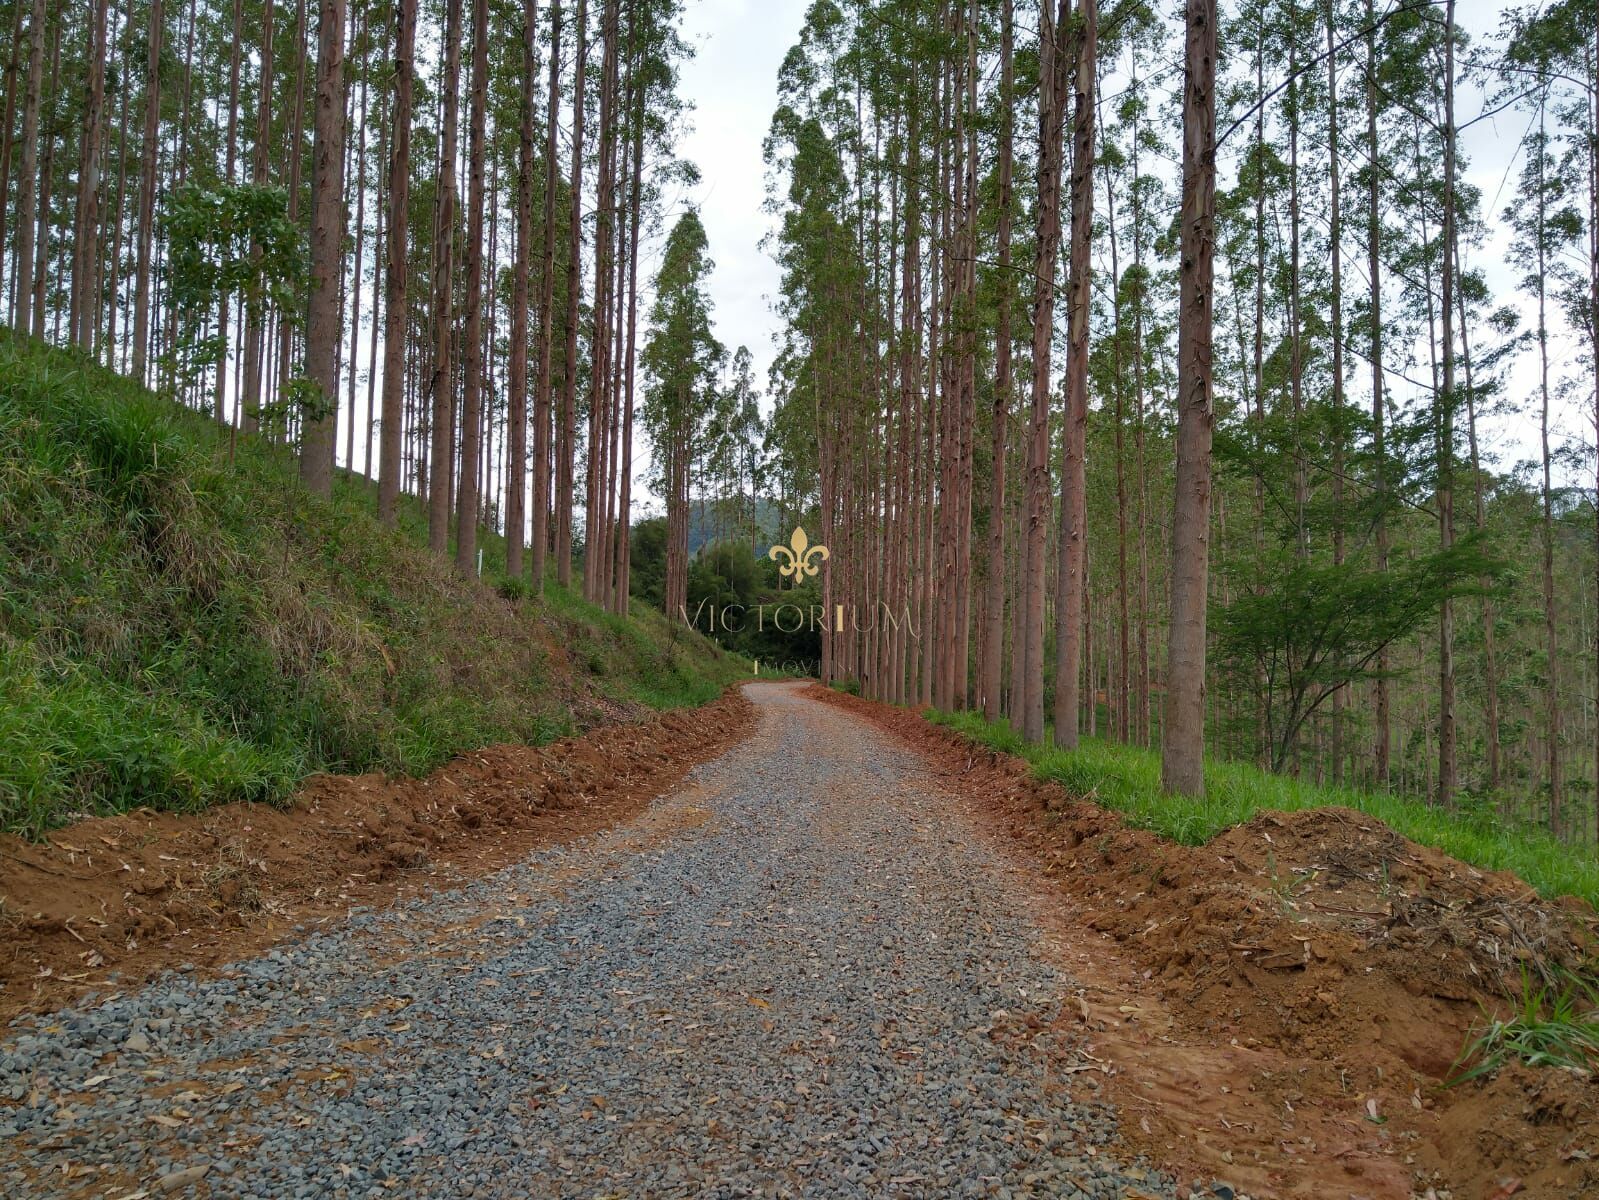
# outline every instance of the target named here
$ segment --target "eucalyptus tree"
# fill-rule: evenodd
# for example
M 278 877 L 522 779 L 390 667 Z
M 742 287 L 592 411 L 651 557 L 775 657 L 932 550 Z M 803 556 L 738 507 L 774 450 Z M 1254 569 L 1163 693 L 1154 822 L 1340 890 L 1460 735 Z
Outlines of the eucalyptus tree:
M 1215 416 L 1212 367 L 1212 298 L 1215 209 L 1215 122 L 1218 14 L 1214 0 L 1186 0 L 1185 17 L 1181 239 L 1181 280 L 1176 497 L 1173 519 L 1169 658 L 1166 709 L 1162 732 L 1162 785 L 1167 792 L 1203 797 L 1204 713 L 1211 487 L 1210 456 Z
M 1068 336 L 1059 535 L 1060 551 L 1057 579 L 1055 688 L 1053 712 L 1054 743 L 1069 750 L 1078 747 L 1084 594 L 1087 557 L 1086 439 L 1094 172 L 1098 20 L 1096 0 L 1081 0 L 1074 18 L 1073 37 L 1076 53 L 1073 81 L 1074 105 L 1071 171 L 1071 227 L 1068 296 Z
M 680 216 L 670 232 L 654 282 L 654 296 L 642 358 L 647 384 L 641 416 L 656 453 L 657 486 L 667 505 L 667 561 L 665 591 L 665 610 L 674 615 L 687 600 L 690 472 L 724 349 L 711 333 L 711 311 L 705 288 L 712 267 L 705 230 L 697 214 L 690 208 Z
M 382 411 L 380 429 L 378 514 L 390 526 L 396 522 L 402 483 L 402 458 L 405 411 L 409 268 L 408 263 L 410 207 L 412 110 L 415 81 L 414 50 L 417 19 L 417 0 L 394 0 L 392 99 L 389 136 L 387 235 L 385 283 Z
M 335 422 L 339 376 L 337 354 L 343 325 L 339 292 L 345 224 L 342 184 L 344 149 L 344 0 L 320 0 L 315 106 L 309 293 L 306 358 L 309 381 L 315 387 L 303 416 L 300 455 L 300 478 L 311 492 L 325 497 L 331 494 L 336 438 Z

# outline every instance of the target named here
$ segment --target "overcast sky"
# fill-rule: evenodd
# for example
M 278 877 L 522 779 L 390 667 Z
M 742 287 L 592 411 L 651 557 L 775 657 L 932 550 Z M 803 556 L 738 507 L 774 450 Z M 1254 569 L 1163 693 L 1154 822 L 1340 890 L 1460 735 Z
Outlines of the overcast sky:
M 680 153 L 699 167 L 703 181 L 691 198 L 700 210 L 716 266 L 710 284 L 717 336 L 731 354 L 740 344 L 750 348 L 762 392 L 781 326 L 770 306 L 780 281 L 774 258 L 759 245 L 774 221 L 764 209 L 766 197 L 762 143 L 776 104 L 776 83 L 781 60 L 797 39 L 807 3 L 803 0 L 689 0 L 683 33 L 697 55 L 681 69 L 680 92 L 694 105 L 693 131 L 682 143 Z

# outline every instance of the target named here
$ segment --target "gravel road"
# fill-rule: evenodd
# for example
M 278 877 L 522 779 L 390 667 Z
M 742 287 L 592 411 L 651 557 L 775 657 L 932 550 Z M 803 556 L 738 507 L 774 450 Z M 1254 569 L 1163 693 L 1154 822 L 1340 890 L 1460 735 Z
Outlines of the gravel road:
M 466 887 L 306 934 L 210 980 L 175 972 L 131 995 L 15 1024 L 0 1041 L 0 1195 L 337 1197 L 952 1196 L 1171 1197 L 1172 1180 L 1117 1155 L 1113 1113 L 1092 1102 L 1072 1044 L 1050 1028 L 1071 983 L 1051 962 L 1020 883 L 985 845 L 916 755 L 855 718 L 788 685 L 751 685 L 758 728 L 630 825 L 534 857 Z

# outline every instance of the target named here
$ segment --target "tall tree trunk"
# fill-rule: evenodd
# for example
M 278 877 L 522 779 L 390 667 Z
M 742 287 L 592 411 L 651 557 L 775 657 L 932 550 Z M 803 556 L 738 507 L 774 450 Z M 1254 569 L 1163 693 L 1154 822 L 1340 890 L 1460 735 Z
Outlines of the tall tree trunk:
M 611 330 L 614 276 L 616 119 L 619 0 L 601 0 L 601 71 L 599 93 L 599 149 L 596 197 L 595 276 L 590 348 L 589 410 L 585 508 L 584 598 L 599 604 L 605 543 L 604 492 L 608 485 L 605 467 L 605 447 L 610 389 L 612 339 Z
M 1537 335 L 1540 376 L 1540 425 L 1542 474 L 1541 507 L 1542 594 L 1545 630 L 1546 669 L 1544 682 L 1547 821 L 1550 831 L 1559 836 L 1562 824 L 1562 788 L 1560 751 L 1559 660 L 1554 583 L 1554 529 L 1549 426 L 1551 393 L 1546 302 L 1548 272 L 1546 222 L 1548 191 L 1543 169 L 1548 157 L 1540 104 L 1539 173 L 1535 218 L 1538 303 Z M 1445 303 L 1450 297 L 1446 278 Z M 1445 255 L 1453 243 L 1446 239 Z
M 1087 544 L 1085 471 L 1093 201 L 1094 130 L 1097 71 L 1097 0 L 1080 0 L 1074 30 L 1077 40 L 1075 79 L 1074 143 L 1072 161 L 1072 215 L 1067 305 L 1068 328 L 1056 618 L 1056 671 L 1053 716 L 1055 745 L 1070 750 L 1078 747 Z
M 532 587 L 535 594 L 543 593 L 549 533 L 551 467 L 552 373 L 554 327 L 557 166 L 558 121 L 560 102 L 559 75 L 562 7 L 559 0 L 553 0 L 550 19 L 551 43 L 543 168 L 544 189 L 542 223 L 543 236 L 540 276 L 538 365 L 534 402 L 534 470 L 532 508 Z
M 52 118 L 46 125 L 42 137 L 45 148 L 43 161 L 39 174 L 39 191 L 37 225 L 37 248 L 33 274 L 32 331 L 34 336 L 42 339 L 45 335 L 47 287 L 47 267 L 50 253 L 49 236 L 51 221 L 51 198 L 56 143 L 55 122 Z M 59 91 L 61 23 L 52 22 L 50 94 L 53 102 Z
M 339 299 L 345 218 L 342 183 L 345 103 L 343 84 L 345 0 L 320 0 L 314 124 L 310 291 L 307 315 L 306 354 L 308 379 L 317 387 L 316 411 L 303 414 L 299 478 L 313 495 L 331 496 L 338 382 L 338 351 L 341 338 L 341 307 Z
M 5 103 L 0 126 L 0 270 L 4 267 L 5 232 L 10 209 L 11 162 L 14 150 L 15 119 L 18 96 L 18 76 L 22 65 L 23 45 L 22 38 L 23 0 L 13 0 L 13 24 L 11 32 L 10 48 L 4 76 Z M 126 89 L 124 89 L 123 107 L 124 117 L 126 112 Z M 16 280 L 13 272 L 11 283 L 15 285 Z M 19 184 L 25 182 L 19 177 Z
M 152 247 L 157 170 L 160 105 L 160 61 L 164 28 L 162 0 L 151 0 L 144 119 L 141 146 L 141 161 L 136 242 L 132 374 L 142 382 L 147 382 L 147 354 L 152 276 Z
M 1001 713 L 1005 619 L 1005 532 L 1007 434 L 1013 389 L 1011 312 L 1014 290 L 1011 272 L 1011 247 L 1013 147 L 1013 0 L 1002 0 L 1001 23 L 997 221 L 997 280 L 999 291 L 996 320 L 988 549 L 984 612 L 981 695 L 985 719 L 996 721 Z
M 1202 798 L 1205 716 L 1206 620 L 1209 557 L 1210 457 L 1214 418 L 1212 360 L 1212 293 L 1215 213 L 1215 90 L 1217 63 L 1217 8 L 1215 0 L 1186 0 L 1180 271 L 1177 460 L 1173 526 L 1167 692 L 1162 737 L 1162 782 L 1165 792 Z
M 307 23 L 307 0 L 296 0 L 296 29 L 292 51 L 296 67 L 288 150 L 288 218 L 291 223 L 298 224 L 300 217 L 300 196 L 303 173 L 303 159 Z M 276 376 L 271 390 L 279 394 L 293 376 L 293 358 L 296 322 L 285 313 L 279 312 L 276 319 L 278 342 Z
M 1377 70 L 1375 0 L 1366 0 L 1366 131 L 1368 166 L 1367 223 L 1367 250 L 1369 297 L 1370 358 L 1372 378 L 1373 455 L 1376 473 L 1375 485 L 1378 498 L 1375 520 L 1376 561 L 1379 572 L 1387 569 L 1389 538 L 1386 516 L 1387 505 L 1385 447 L 1386 414 L 1383 365 L 1381 263 L 1381 152 L 1377 127 Z M 1389 787 L 1391 767 L 1391 700 L 1388 651 L 1383 649 L 1376 658 L 1373 764 L 1375 781 L 1379 788 Z
M 463 354 L 464 389 L 461 426 L 461 461 L 456 507 L 456 568 L 462 575 L 473 574 L 478 517 L 478 471 L 482 448 L 481 422 L 483 345 L 483 237 L 485 174 L 485 143 L 488 36 L 487 0 L 472 0 L 473 38 L 468 150 L 468 208 L 465 234 L 466 306 Z
M 1441 234 L 1442 386 L 1439 407 L 1437 455 L 1437 501 L 1441 548 L 1448 549 L 1453 543 L 1453 414 L 1455 395 L 1454 338 L 1454 267 L 1452 254 L 1455 238 L 1456 131 L 1454 124 L 1454 23 L 1455 0 L 1447 0 L 1445 7 L 1444 53 L 1444 114 L 1443 217 Z M 1439 636 L 1439 759 L 1437 799 L 1441 807 L 1453 807 L 1457 782 L 1457 731 L 1456 724 L 1453 611 L 1453 601 L 1446 597 L 1440 605 Z
M 1327 89 L 1329 164 L 1329 227 L 1331 334 L 1331 402 L 1333 414 L 1333 469 L 1332 473 L 1333 509 L 1332 549 L 1335 566 L 1341 566 L 1345 558 L 1345 457 L 1344 330 L 1342 302 L 1342 249 L 1341 170 L 1336 45 L 1336 0 L 1326 0 Z M 1344 778 L 1344 714 L 1348 690 L 1340 687 L 1332 696 L 1331 723 L 1332 785 L 1341 786 Z
M 569 254 L 567 265 L 567 295 L 562 390 L 560 408 L 560 446 L 556 492 L 556 553 L 558 582 L 564 587 L 570 587 L 573 531 L 573 492 L 575 465 L 577 358 L 578 324 L 581 289 L 583 134 L 587 41 L 587 0 L 577 0 L 572 145 L 570 185 Z
M 273 0 L 264 0 L 262 8 L 261 61 L 258 83 L 256 132 L 252 153 L 252 185 L 263 187 L 269 178 L 271 154 L 273 99 Z M 264 366 L 266 312 L 262 300 L 253 297 L 246 305 L 245 320 L 244 377 L 240 402 L 239 430 L 252 433 L 258 431 Z M 258 256 L 262 249 L 257 245 L 252 247 L 252 254 Z
M 71 343 L 87 351 L 92 351 L 96 298 L 94 294 L 100 221 L 99 212 L 101 160 L 100 147 L 104 117 L 108 0 L 92 0 L 89 16 L 88 78 L 81 135 L 68 328 Z
M 1106 224 L 1111 266 L 1109 284 L 1112 300 L 1112 321 L 1115 482 L 1117 514 L 1117 699 L 1114 707 L 1116 732 L 1124 743 L 1131 743 L 1131 635 L 1130 608 L 1132 599 L 1128 573 L 1128 498 L 1125 455 L 1125 425 L 1122 305 L 1114 174 L 1107 162 L 1104 168 L 1106 195 Z
M 1056 264 L 1060 234 L 1060 202 L 1067 61 L 1060 45 L 1070 15 L 1069 0 L 1060 0 L 1057 13 L 1051 14 L 1047 0 L 1042 0 L 1040 11 L 1039 151 L 1038 155 L 1032 344 L 1031 422 L 1027 485 L 1028 497 L 1024 577 L 1026 581 L 1022 657 L 1018 665 L 1022 681 L 1021 730 L 1030 743 L 1043 741 L 1043 654 L 1045 570 L 1045 543 L 1050 517 L 1049 427 L 1050 367 Z
M 625 617 L 628 613 L 630 580 L 630 522 L 633 422 L 634 418 L 638 291 L 638 266 L 643 188 L 644 125 L 648 101 L 648 87 L 642 82 L 638 85 L 636 105 L 632 117 L 632 157 L 630 194 L 625 367 L 623 371 L 624 407 L 621 425 L 621 459 L 619 485 L 620 492 L 614 550 L 615 581 L 611 610 Z
M 1486 594 L 1489 580 L 1484 580 L 1484 594 L 1481 601 L 1483 629 L 1484 713 L 1486 729 L 1487 783 L 1490 793 L 1498 792 L 1501 781 L 1500 710 L 1495 624 L 1496 618 L 1492 595 Z M 1460 324 L 1461 358 L 1468 423 L 1468 442 L 1473 482 L 1474 526 L 1479 532 L 1487 529 L 1483 471 L 1478 439 L 1476 399 L 1473 377 L 1464 288 L 1457 288 L 1457 314 Z M 1454 252 L 1457 275 L 1464 279 L 1458 243 Z
M 362 474 L 369 483 L 376 478 L 375 437 L 378 425 L 379 345 L 383 330 L 383 295 L 385 284 L 383 257 L 386 242 L 387 164 L 389 160 L 389 116 L 385 109 L 389 99 L 380 92 L 377 98 L 378 146 L 375 164 L 377 180 L 374 201 L 375 223 L 373 242 L 372 318 L 370 326 L 366 388 L 366 416 Z
M 1599 436 L 1599 220 L 1590 215 L 1588 222 L 1588 258 L 1590 312 L 1594 314 L 1589 329 L 1589 353 L 1593 382 L 1593 410 L 1596 436 Z M 1599 85 L 1590 88 L 1592 105 L 1587 114 L 1588 210 L 1590 214 L 1599 213 Z M 1595 830 L 1599 842 L 1599 703 L 1596 703 L 1594 730 Z M 1599 80 L 1599 26 L 1595 26 L 1591 46 L 1585 54 L 1590 80 Z M 1595 584 L 1599 585 L 1599 502 L 1595 505 Z M 1595 678 L 1599 681 L 1599 621 L 1595 623 Z M 1596 461 L 1596 496 L 1599 496 L 1599 461 Z M 1594 594 L 1599 595 L 1598 585 Z
M 408 333 L 408 232 L 411 128 L 414 85 L 414 47 L 418 0 L 395 0 L 394 93 L 391 120 L 387 221 L 387 245 L 382 412 L 379 442 L 379 520 L 391 527 L 395 524 L 402 481 L 402 455 L 405 418 L 406 344 Z
M 351 10 L 352 48 L 358 38 L 362 48 L 358 135 L 352 160 L 355 192 L 355 247 L 348 291 L 350 299 L 350 341 L 346 399 L 346 467 L 352 478 L 355 473 L 356 409 L 355 405 L 360 341 L 361 289 L 365 239 L 366 156 L 366 133 L 368 122 L 368 98 L 370 67 L 370 48 L 368 42 L 366 15 L 359 5 Z M 354 28 L 358 17 L 360 21 L 359 34 Z M 351 112 L 355 108 L 352 91 Z
M 117 159 L 118 163 L 115 210 L 108 245 L 109 269 L 104 291 L 107 299 L 103 340 L 105 351 L 101 358 L 107 367 L 114 370 L 126 371 L 125 353 L 119 367 L 119 351 L 126 349 L 118 343 L 118 319 L 120 304 L 123 230 L 127 204 L 128 130 L 131 87 L 123 86 L 120 91 Z M 130 0 L 127 13 L 122 22 L 121 35 L 126 35 L 132 20 L 132 4 Z M 120 39 L 113 37 L 113 46 Z
M 11 322 L 15 329 L 27 331 L 31 326 L 35 241 L 36 197 L 43 184 L 38 178 L 38 151 L 46 18 L 44 0 L 33 0 L 28 36 L 29 44 L 22 135 L 22 155 L 20 164 L 17 229 L 17 272 Z
M 231 186 L 236 183 L 240 78 L 243 38 L 243 0 L 234 0 L 230 52 L 229 85 L 226 105 L 227 123 L 225 162 L 223 177 L 225 185 Z M 217 371 L 213 403 L 219 423 L 227 424 L 226 398 L 227 386 L 227 351 L 231 326 L 231 294 L 225 290 L 219 295 L 217 332 L 222 351 L 216 365 Z M 338 308 L 342 319 L 342 304 Z
M 537 58 L 535 10 L 524 7 L 516 211 L 516 241 L 512 280 L 510 343 L 508 379 L 506 502 L 505 511 L 506 577 L 520 579 L 523 569 L 527 402 L 528 328 L 532 223 L 532 183 L 535 110 L 534 93 L 537 76 Z M 543 560 L 535 548 L 535 559 Z
M 461 45 L 461 0 L 448 0 L 443 71 L 443 112 L 434 236 L 435 254 L 432 304 L 434 360 L 429 393 L 432 408 L 429 492 L 429 544 L 434 553 L 443 556 L 448 550 L 451 474 L 453 465 L 455 396 L 452 351 L 454 331 L 453 296 L 455 217 L 455 162 L 457 150 L 458 90 Z

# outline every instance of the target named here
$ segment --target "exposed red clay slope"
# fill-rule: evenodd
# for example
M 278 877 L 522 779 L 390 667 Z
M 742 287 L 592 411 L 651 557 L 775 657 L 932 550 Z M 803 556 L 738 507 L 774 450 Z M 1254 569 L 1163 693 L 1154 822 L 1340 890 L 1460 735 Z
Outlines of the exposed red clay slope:
M 715 756 L 748 731 L 752 707 L 735 686 L 710 705 L 610 726 L 539 748 L 504 744 L 465 754 L 423 779 L 322 775 L 308 780 L 289 809 L 236 803 L 186 817 L 142 809 L 116 817 L 85 820 L 54 832 L 42 844 L 0 835 L 0 1022 L 22 1011 L 60 1006 L 88 990 L 115 991 L 182 963 L 208 967 L 255 953 L 301 924 L 338 919 L 354 905 L 379 906 L 414 890 L 435 888 L 504 866 L 537 847 L 573 838 L 627 819 L 673 785 L 693 766 Z

